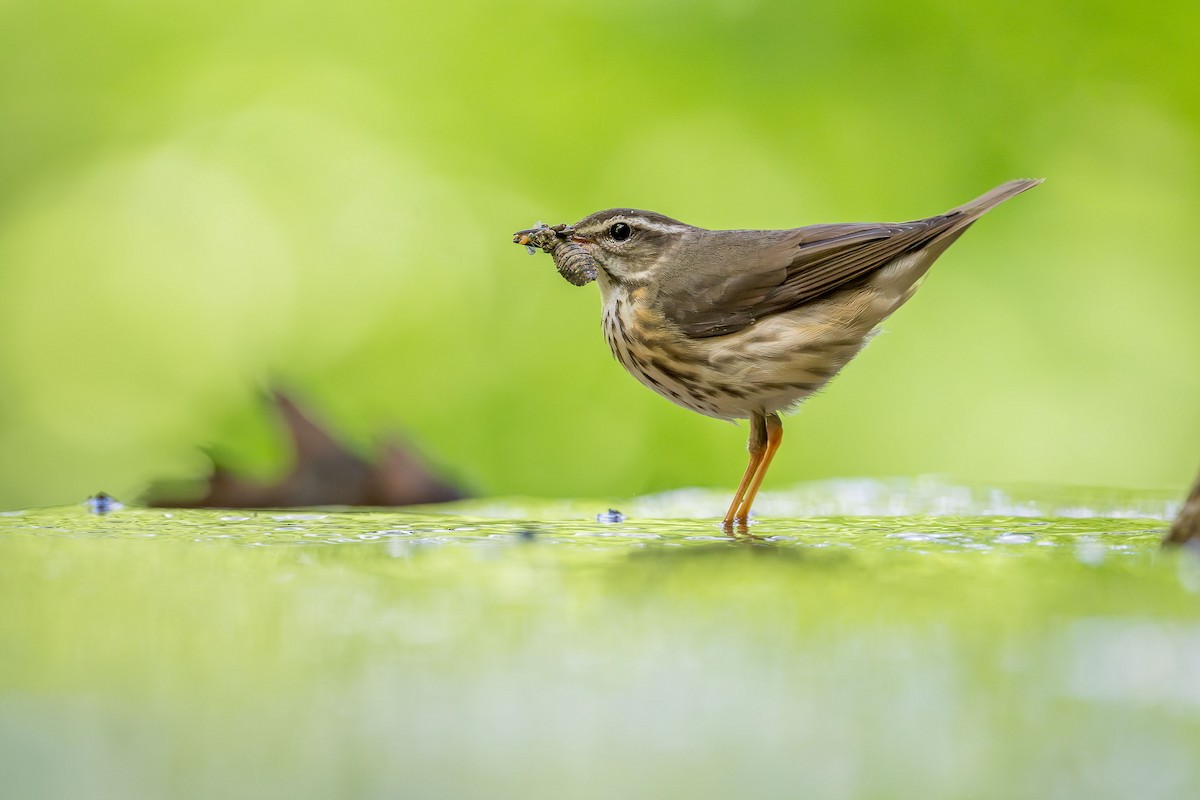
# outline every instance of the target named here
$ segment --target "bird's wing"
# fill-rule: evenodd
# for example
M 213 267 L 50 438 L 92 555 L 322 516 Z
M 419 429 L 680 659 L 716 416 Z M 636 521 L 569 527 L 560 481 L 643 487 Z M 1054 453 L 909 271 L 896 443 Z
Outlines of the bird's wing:
M 931 240 L 931 220 L 893 225 L 862 223 L 812 226 L 782 233 L 787 236 L 771 237 L 767 246 L 760 246 L 754 239 L 776 232 L 718 232 L 727 240 L 709 248 L 711 258 L 698 259 L 679 279 L 680 285 L 663 306 L 664 312 L 691 338 L 703 338 L 734 333 L 764 317 L 795 308 L 853 282 L 909 251 L 918 249 Z
M 692 339 L 732 334 L 766 316 L 790 310 L 859 280 L 904 255 L 928 249 L 930 263 L 981 215 L 995 205 L 1041 181 L 1016 181 L 1001 186 L 973 201 L 942 215 L 905 223 L 857 223 L 816 225 L 785 231 L 700 231 L 697 235 L 706 239 L 688 250 L 701 254 L 675 273 L 664 289 L 663 311 Z

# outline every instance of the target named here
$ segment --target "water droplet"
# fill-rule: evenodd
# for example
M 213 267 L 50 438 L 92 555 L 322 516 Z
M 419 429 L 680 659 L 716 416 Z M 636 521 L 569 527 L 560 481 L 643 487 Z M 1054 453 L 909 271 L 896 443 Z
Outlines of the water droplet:
M 614 524 L 624 522 L 625 516 L 618 510 L 609 508 L 608 511 L 596 515 L 596 521 L 605 524 Z
M 121 509 L 124 505 L 112 497 L 103 492 L 100 492 L 95 495 L 88 498 L 86 502 L 89 513 L 103 515 Z

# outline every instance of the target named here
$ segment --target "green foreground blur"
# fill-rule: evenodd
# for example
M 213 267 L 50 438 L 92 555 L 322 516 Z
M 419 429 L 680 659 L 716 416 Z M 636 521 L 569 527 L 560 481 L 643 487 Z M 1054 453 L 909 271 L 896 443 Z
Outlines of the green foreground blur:
M 883 496 L 869 483 L 764 498 L 778 507 L 842 506 L 859 516 L 767 518 L 752 528 L 763 540 L 728 542 L 710 520 L 638 515 L 680 499 L 640 500 L 622 524 L 597 524 L 569 505 L 499 503 L 404 513 L 315 511 L 253 513 L 124 509 L 101 518 L 76 507 L 0 515 L 0 784 L 11 797 L 170 798 L 489 797 L 1176 798 L 1200 795 L 1200 604 L 1200 563 L 1158 550 L 1168 506 L 1160 496 L 1128 495 L 1106 504 L 1046 494 L 1019 502 L 998 493 L 927 492 L 928 505 L 952 512 L 886 515 L 907 493 Z

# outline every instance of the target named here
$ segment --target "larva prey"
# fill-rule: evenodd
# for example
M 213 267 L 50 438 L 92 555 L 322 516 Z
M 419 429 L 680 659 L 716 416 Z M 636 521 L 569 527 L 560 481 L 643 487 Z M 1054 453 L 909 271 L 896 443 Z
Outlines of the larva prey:
M 548 226 L 539 223 L 535 228 L 519 231 L 514 235 L 513 242 L 524 246 L 531 255 L 539 248 L 551 255 L 560 274 L 569 282 L 577 286 L 583 286 L 597 278 L 597 265 L 592 256 L 571 238 L 567 225 Z

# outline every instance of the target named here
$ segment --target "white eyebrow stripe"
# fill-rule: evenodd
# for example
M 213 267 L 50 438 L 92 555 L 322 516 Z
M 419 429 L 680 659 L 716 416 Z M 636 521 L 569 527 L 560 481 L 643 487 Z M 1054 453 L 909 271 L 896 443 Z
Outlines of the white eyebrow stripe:
M 626 217 L 622 216 L 614 219 L 613 221 L 623 221 L 628 223 L 635 227 L 639 227 L 661 233 L 681 233 L 687 230 L 688 226 L 680 224 L 663 223 L 636 217 Z

